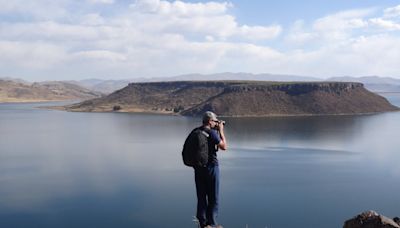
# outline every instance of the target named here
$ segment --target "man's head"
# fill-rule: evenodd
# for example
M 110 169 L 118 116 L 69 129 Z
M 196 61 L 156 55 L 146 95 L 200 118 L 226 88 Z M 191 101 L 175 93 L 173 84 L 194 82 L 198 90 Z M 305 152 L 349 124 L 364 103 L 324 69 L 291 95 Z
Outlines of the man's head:
M 218 123 L 217 115 L 214 113 L 210 111 L 206 111 L 203 115 L 203 125 L 208 126 L 210 126 L 210 128 L 214 128 Z

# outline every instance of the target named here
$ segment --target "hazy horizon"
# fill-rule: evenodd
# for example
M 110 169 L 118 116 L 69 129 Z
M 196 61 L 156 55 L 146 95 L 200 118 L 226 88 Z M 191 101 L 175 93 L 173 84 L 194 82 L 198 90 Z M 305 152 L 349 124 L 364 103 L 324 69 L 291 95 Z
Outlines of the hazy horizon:
M 391 79 L 400 80 L 399 78 L 392 77 L 388 76 L 372 75 L 357 76 L 343 75 L 334 76 L 327 78 L 303 75 L 274 74 L 266 73 L 261 73 L 237 72 L 220 72 L 216 73 L 208 73 L 210 74 L 202 73 L 193 73 L 176 75 L 166 76 L 154 76 L 131 78 L 117 78 L 105 79 L 93 77 L 92 78 L 70 79 L 67 78 L 58 80 L 58 79 L 52 80 L 54 79 L 33 80 L 29 79 L 25 79 L 21 77 L 0 77 L 0 79 L 21 80 L 31 83 L 37 82 L 56 81 L 88 81 L 92 80 L 107 81 L 133 81 L 131 82 L 137 81 L 157 79 L 167 79 L 165 80 L 183 77 L 198 76 L 208 76 L 228 74 L 232 74 L 236 75 L 239 74 L 243 74 L 247 76 L 253 76 L 255 77 L 260 76 L 264 76 L 268 77 L 269 76 L 276 77 L 283 76 L 281 77 L 307 78 L 324 81 L 324 80 L 328 80 L 332 78 L 348 78 L 346 77 L 357 79 L 373 78 L 376 77 L 380 79 Z M 231 80 L 236 80 L 235 78 Z M 226 79 L 229 80 L 231 79 Z

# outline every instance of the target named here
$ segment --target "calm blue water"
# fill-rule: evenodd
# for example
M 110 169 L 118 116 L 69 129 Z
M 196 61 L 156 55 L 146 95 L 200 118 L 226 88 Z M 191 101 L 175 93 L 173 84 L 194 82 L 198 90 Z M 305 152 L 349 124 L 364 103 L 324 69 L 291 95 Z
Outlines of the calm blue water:
M 183 227 L 196 227 L 192 220 L 196 205 L 195 189 L 192 169 L 183 166 L 180 153 L 184 139 L 191 129 L 200 123 L 200 119 L 172 116 L 113 113 L 74 113 L 34 108 L 44 104 L 0 104 L 0 227 Z M 400 216 L 400 141 L 398 136 L 400 131 L 400 112 L 373 115 L 355 116 L 226 119 L 228 124 L 226 128 L 229 145 L 229 151 L 219 153 L 221 173 L 221 201 L 219 221 L 227 228 L 244 227 L 254 228 L 317 227 L 341 227 L 345 220 L 362 211 L 372 209 L 389 217 Z M 400 105 L 400 94 L 385 94 L 392 103 Z

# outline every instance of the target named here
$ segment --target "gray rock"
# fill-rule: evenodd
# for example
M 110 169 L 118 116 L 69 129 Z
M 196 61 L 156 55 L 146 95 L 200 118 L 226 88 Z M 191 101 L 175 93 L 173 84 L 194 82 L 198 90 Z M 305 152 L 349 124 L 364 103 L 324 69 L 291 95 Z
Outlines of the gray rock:
M 344 224 L 343 228 L 400 228 L 400 225 L 393 220 L 382 215 L 379 215 L 377 212 L 373 211 L 367 211 L 358 215 L 351 219 L 347 220 Z
M 393 221 L 397 223 L 399 226 L 400 224 L 400 218 L 399 217 L 395 217 L 394 219 L 393 217 Z

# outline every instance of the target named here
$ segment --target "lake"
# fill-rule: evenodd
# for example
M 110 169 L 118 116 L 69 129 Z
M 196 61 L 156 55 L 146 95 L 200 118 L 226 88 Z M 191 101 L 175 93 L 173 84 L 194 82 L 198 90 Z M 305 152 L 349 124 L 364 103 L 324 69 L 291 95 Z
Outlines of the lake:
M 184 228 L 197 227 L 192 220 L 195 214 L 196 200 L 193 170 L 183 165 L 181 155 L 182 144 L 189 131 L 200 124 L 200 119 L 185 117 L 147 114 L 109 113 L 77 113 L 40 109 L 36 106 L 59 104 L 55 103 L 33 103 L 27 104 L 0 104 L 0 227 L 141 227 Z M 400 111 L 373 115 L 343 116 L 292 117 L 255 118 L 227 118 L 226 133 L 230 150 L 219 152 L 221 178 L 219 222 L 226 228 L 283 228 L 287 227 L 308 228 L 325 228 L 342 227 L 344 221 L 365 210 L 374 210 L 389 217 L 400 216 L 400 139 Z M 400 106 L 400 94 L 384 94 L 394 104 Z

